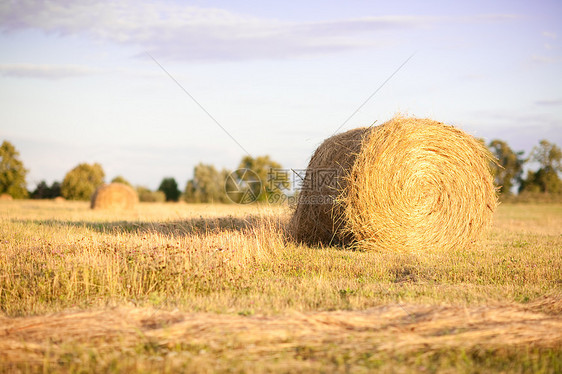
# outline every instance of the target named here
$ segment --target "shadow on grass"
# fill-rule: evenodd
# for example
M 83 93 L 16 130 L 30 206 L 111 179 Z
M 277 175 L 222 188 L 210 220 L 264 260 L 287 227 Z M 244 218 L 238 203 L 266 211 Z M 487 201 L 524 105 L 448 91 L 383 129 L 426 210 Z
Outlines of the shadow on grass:
M 287 221 L 280 217 L 250 215 L 243 217 L 224 216 L 220 217 L 203 217 L 161 222 L 155 221 L 112 221 L 104 222 L 63 220 L 53 219 L 15 219 L 11 221 L 27 225 L 46 226 L 61 228 L 73 227 L 84 228 L 109 235 L 122 234 L 134 234 L 139 235 L 156 233 L 167 236 L 180 237 L 192 235 L 205 235 L 222 232 L 245 232 L 250 233 L 256 230 L 271 230 L 283 233 L 284 238 L 289 242 L 299 245 L 306 245 L 312 248 L 345 250 L 356 251 L 357 248 L 336 243 L 305 243 L 295 240 L 289 233 L 287 229 Z
M 283 224 L 281 220 L 277 218 L 256 216 L 238 217 L 226 216 L 228 217 L 196 218 L 192 218 L 180 220 L 160 222 L 150 221 L 118 221 L 100 222 L 78 221 L 70 221 L 53 219 L 39 220 L 27 220 L 17 219 L 12 221 L 24 224 L 42 225 L 62 228 L 67 227 L 74 227 L 85 228 L 102 233 L 112 234 L 135 233 L 133 234 L 156 233 L 166 235 L 181 236 L 197 234 L 206 234 L 229 231 L 248 231 L 263 226 L 272 227 L 283 229 Z

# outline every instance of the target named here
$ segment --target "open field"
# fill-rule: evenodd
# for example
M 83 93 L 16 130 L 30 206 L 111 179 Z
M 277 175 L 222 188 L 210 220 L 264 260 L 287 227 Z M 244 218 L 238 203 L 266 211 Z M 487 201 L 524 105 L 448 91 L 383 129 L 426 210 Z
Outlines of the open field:
M 562 205 L 500 205 L 492 226 L 481 241 L 470 248 L 446 252 L 386 253 L 352 251 L 337 247 L 312 248 L 287 242 L 282 233 L 290 212 L 284 207 L 169 204 L 141 204 L 137 212 L 125 215 L 89 210 L 87 202 L 9 201 L 0 204 L 0 372 L 45 372 L 180 372 L 367 372 L 377 369 L 388 372 L 562 372 Z

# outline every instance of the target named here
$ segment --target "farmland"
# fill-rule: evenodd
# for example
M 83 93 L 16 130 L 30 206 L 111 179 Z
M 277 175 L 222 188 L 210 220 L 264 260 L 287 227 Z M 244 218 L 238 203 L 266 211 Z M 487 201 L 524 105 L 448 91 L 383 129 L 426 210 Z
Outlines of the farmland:
M 500 204 L 492 226 L 479 241 L 467 249 L 408 253 L 354 251 L 339 247 L 316 248 L 288 242 L 283 232 L 291 211 L 287 207 L 259 205 L 206 205 L 142 203 L 136 212 L 120 214 L 89 210 L 87 202 L 25 201 L 0 202 L 0 372 L 45 372 L 180 372 L 367 372 L 377 369 L 389 372 L 461 372 L 492 371 L 523 372 L 559 372 L 562 368 L 562 204 Z

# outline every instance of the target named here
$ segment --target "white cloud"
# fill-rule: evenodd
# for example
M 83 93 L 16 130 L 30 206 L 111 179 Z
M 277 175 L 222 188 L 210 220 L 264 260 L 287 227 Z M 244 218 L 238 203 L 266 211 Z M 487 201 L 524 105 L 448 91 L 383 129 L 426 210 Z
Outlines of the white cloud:
M 125 0 L 107 2 L 103 1 L 82 0 L 43 1 L 24 0 L 15 2 L 4 1 L 0 5 L 0 30 L 6 33 L 27 29 L 33 29 L 56 35 L 82 34 L 98 40 L 133 45 L 152 52 L 156 55 L 180 60 L 282 58 L 352 49 L 375 45 L 384 41 L 383 37 L 376 38 L 371 34 L 389 29 L 415 29 L 431 26 L 439 22 L 456 21 L 450 18 L 422 16 L 382 16 L 321 22 L 297 23 L 258 18 L 221 9 L 186 6 L 180 3 L 148 1 L 144 2 Z M 502 14 L 463 17 L 462 22 L 502 21 L 516 16 Z
M 4 32 L 13 32 L 24 29 L 36 29 L 55 35 L 84 34 L 96 39 L 120 43 L 137 45 L 158 55 L 185 60 L 230 58 L 234 59 L 257 58 L 273 58 L 361 47 L 368 43 L 349 36 L 362 32 L 395 27 L 416 27 L 428 20 L 411 17 L 379 17 L 319 23 L 294 23 L 255 18 L 219 9 L 190 7 L 172 3 L 141 3 L 125 1 L 116 2 L 36 2 L 30 1 L 11 5 L 3 4 L 0 9 L 0 23 Z
M 553 32 L 544 31 L 542 34 L 544 36 L 551 39 L 557 39 L 557 34 Z
M 484 74 L 473 73 L 469 73 L 462 76 L 461 78 L 472 81 L 480 81 L 487 78 L 488 77 Z
M 59 79 L 96 74 L 102 72 L 102 70 L 84 66 L 74 65 L 49 65 L 27 64 L 0 64 L 0 74 L 5 76 L 14 77 L 18 77 L 48 79 Z
M 562 57 L 558 56 L 551 57 L 539 55 L 533 55 L 532 57 L 532 61 L 537 63 L 548 64 L 558 63 L 562 62 Z
M 466 22 L 491 22 L 506 21 L 515 20 L 521 18 L 521 16 L 514 14 L 480 14 L 482 15 L 471 16 L 460 18 Z
M 556 40 L 558 38 L 557 34 L 553 32 L 548 32 L 546 31 L 541 34 L 545 37 L 552 40 Z M 544 48 L 547 50 L 554 50 L 559 49 L 559 46 L 557 45 L 551 44 L 550 42 L 546 42 L 545 44 L 544 42 Z
M 541 100 L 535 101 L 535 104 L 541 106 L 562 106 L 562 99 L 548 99 L 546 100 Z

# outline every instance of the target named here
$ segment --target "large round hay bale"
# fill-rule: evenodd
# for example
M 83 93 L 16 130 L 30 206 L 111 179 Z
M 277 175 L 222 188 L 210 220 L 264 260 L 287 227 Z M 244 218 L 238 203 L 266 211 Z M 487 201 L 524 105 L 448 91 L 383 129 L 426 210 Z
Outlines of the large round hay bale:
M 130 186 L 120 183 L 111 183 L 111 184 L 100 186 L 91 197 L 91 209 L 132 210 L 137 206 L 139 200 L 136 191 Z
M 324 141 L 311 157 L 297 206 L 289 226 L 290 235 L 298 241 L 310 244 L 354 244 L 361 248 L 395 251 L 411 251 L 431 249 L 447 249 L 466 245 L 475 240 L 489 221 L 497 204 L 497 196 L 489 166 L 492 156 L 482 143 L 459 129 L 428 119 L 396 117 L 382 125 L 371 128 L 360 128 L 336 135 Z
M 2 193 L 1 195 L 0 193 L 0 201 L 12 201 L 13 199 L 14 198 L 10 195 L 6 193 Z

